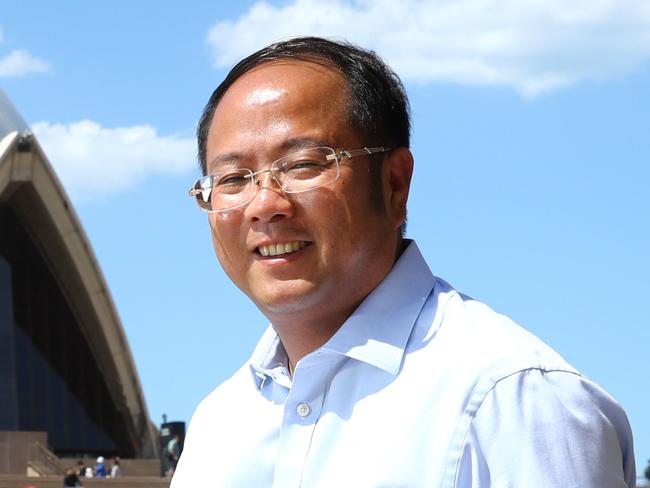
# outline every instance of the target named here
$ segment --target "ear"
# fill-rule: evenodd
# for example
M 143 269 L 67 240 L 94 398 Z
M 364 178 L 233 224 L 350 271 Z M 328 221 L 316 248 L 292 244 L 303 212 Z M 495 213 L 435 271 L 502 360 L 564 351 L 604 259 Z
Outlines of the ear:
M 414 162 L 412 154 L 408 148 L 402 147 L 391 150 L 384 161 L 382 178 L 386 205 L 394 222 L 395 229 L 399 228 L 406 219 L 406 210 Z

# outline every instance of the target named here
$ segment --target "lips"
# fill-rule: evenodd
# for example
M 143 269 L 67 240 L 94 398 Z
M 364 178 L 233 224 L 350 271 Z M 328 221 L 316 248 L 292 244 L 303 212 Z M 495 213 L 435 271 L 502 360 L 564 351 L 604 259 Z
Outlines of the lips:
M 298 251 L 306 247 L 308 243 L 305 241 L 294 241 L 287 243 L 278 243 L 267 245 L 257 247 L 257 251 L 260 255 L 265 256 L 277 256 L 287 254 Z

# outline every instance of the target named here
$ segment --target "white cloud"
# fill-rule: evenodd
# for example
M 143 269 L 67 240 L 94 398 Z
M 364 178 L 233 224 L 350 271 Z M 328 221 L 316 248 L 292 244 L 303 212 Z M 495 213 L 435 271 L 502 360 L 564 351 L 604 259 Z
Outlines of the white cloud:
M 210 29 L 207 42 L 213 50 L 215 67 L 228 67 L 240 58 L 273 41 L 297 35 L 317 35 L 346 39 L 377 51 L 405 80 L 425 83 L 439 81 L 465 84 L 510 86 L 527 96 L 573 85 L 584 80 L 604 80 L 626 75 L 650 60 L 650 2 L 645 0 L 473 0 L 333 0 L 326 2 L 315 0 L 294 0 L 279 7 L 261 0 L 236 20 L 219 22 Z
M 196 148 L 194 138 L 187 138 L 174 135 L 162 136 L 157 133 L 156 129 L 148 125 L 142 125 L 129 127 L 105 128 L 95 122 L 88 120 L 83 120 L 69 125 L 40 122 L 33 125 L 32 130 L 65 187 L 74 199 L 94 198 L 130 189 L 147 177 L 156 174 L 170 174 L 179 173 L 196 166 Z
M 22 49 L 12 50 L 9 54 L 0 57 L 0 78 L 15 77 L 21 76 L 32 73 L 46 72 L 50 70 L 50 66 L 48 62 L 33 56 L 28 52 Z M 0 45 L 3 41 L 3 32 L 0 28 Z
M 22 76 L 27 74 L 48 72 L 50 69 L 50 64 L 43 60 L 35 57 L 25 50 L 14 50 L 0 59 L 0 77 L 15 77 Z

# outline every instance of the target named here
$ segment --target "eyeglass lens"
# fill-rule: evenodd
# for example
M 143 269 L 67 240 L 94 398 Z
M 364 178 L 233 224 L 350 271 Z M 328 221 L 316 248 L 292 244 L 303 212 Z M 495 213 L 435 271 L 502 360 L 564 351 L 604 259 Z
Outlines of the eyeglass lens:
M 274 162 L 269 170 L 265 170 L 255 173 L 248 169 L 232 169 L 206 176 L 197 181 L 192 190 L 200 207 L 207 211 L 222 211 L 237 208 L 246 204 L 253 198 L 256 192 L 256 187 L 264 173 L 270 172 L 273 178 L 284 192 L 291 193 L 305 192 L 325 185 L 338 178 L 338 161 L 333 149 L 325 147 L 317 147 L 299 151 L 286 156 Z

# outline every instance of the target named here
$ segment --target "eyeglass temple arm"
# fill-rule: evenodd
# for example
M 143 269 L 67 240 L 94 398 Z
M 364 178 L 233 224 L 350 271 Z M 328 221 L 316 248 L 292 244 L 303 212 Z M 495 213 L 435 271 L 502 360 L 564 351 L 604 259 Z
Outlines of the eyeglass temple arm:
M 191 196 L 196 196 L 204 192 L 205 191 L 211 191 L 211 188 L 201 188 L 191 187 L 188 191 L 188 195 Z
M 371 148 L 365 147 L 363 149 L 351 150 L 344 150 L 340 151 L 341 156 L 345 156 L 350 158 L 361 155 L 368 155 L 376 153 L 388 152 L 392 149 L 388 147 L 380 146 L 382 147 L 375 147 Z

